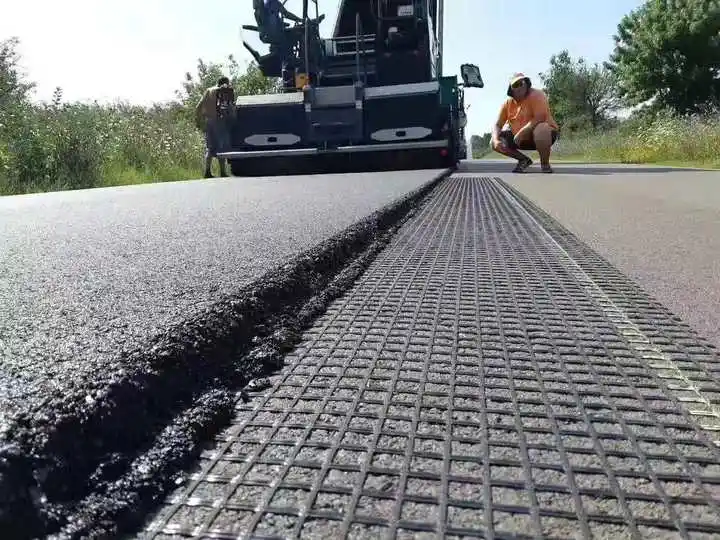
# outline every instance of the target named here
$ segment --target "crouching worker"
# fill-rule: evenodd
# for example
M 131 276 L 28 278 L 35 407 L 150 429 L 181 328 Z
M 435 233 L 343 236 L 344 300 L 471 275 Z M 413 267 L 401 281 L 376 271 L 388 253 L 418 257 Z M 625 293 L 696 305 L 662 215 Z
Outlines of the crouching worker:
M 218 153 L 230 150 L 230 141 L 232 122 L 235 116 L 235 93 L 228 78 L 223 76 L 218 79 L 217 85 L 206 90 L 196 107 L 196 122 L 199 128 L 204 129 L 206 145 L 204 178 L 212 178 L 211 167 L 213 157 L 218 159 L 221 176 L 227 177 L 226 160 L 216 157 Z
M 534 162 L 519 150 L 537 150 L 540 156 L 542 173 L 553 173 L 550 163 L 551 148 L 558 136 L 559 128 L 551 113 L 546 95 L 541 90 L 532 88 L 531 80 L 521 73 L 517 73 L 511 79 L 507 92 L 508 97 L 502 106 L 492 133 L 492 149 L 501 154 L 515 159 L 519 162 L 512 172 L 522 173 Z M 502 130 L 506 123 L 510 126 L 510 130 Z

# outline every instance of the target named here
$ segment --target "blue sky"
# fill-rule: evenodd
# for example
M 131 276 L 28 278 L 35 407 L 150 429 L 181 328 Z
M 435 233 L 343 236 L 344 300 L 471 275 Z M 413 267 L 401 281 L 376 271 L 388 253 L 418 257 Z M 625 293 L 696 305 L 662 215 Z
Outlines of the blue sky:
M 241 44 L 241 24 L 253 24 L 252 0 L 37 0 L 33 2 L 12 2 L 3 8 L 0 20 L 0 40 L 14 35 L 20 38 L 24 71 L 38 86 L 36 98 L 49 99 L 56 86 L 62 86 L 66 99 L 110 101 L 119 99 L 140 103 L 172 99 L 186 71 L 194 71 L 197 59 L 221 61 L 231 52 L 243 63 L 250 58 Z M 514 71 L 522 71 L 538 80 L 537 74 L 547 69 L 550 56 L 566 47 L 574 57 L 583 56 L 593 63 L 605 60 L 612 49 L 612 37 L 622 16 L 642 4 L 642 0 L 609 0 L 602 2 L 569 0 L 446 0 L 444 73 L 457 73 L 462 62 L 470 62 L 479 66 L 486 84 L 485 89 L 467 89 L 468 132 L 480 134 L 489 131 L 504 95 L 507 80 Z M 327 36 L 332 30 L 339 0 L 320 0 L 321 11 L 327 14 L 320 31 Z M 300 14 L 301 0 L 289 0 L 287 6 Z M 255 34 L 245 34 L 252 45 L 258 44 Z

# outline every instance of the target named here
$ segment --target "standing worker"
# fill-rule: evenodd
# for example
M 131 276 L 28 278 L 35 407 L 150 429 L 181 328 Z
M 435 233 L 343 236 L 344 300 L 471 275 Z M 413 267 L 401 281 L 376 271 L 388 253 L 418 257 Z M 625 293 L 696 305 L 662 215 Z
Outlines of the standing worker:
M 558 136 L 559 128 L 551 113 L 546 95 L 543 91 L 532 87 L 530 78 L 521 73 L 516 73 L 511 79 L 507 91 L 508 98 L 504 101 L 492 132 L 492 148 L 497 152 L 517 160 L 518 163 L 513 172 L 523 173 L 533 163 L 531 159 L 519 150 L 537 150 L 540 156 L 542 173 L 551 173 L 550 156 L 551 148 Z M 509 131 L 503 129 L 507 122 L 510 127 Z
M 206 90 L 196 106 L 196 124 L 205 131 L 206 150 L 205 157 L 205 178 L 212 178 L 211 167 L 213 156 L 218 159 L 221 177 L 228 177 L 225 159 L 217 158 L 218 153 L 230 149 L 230 140 L 232 120 L 235 116 L 235 93 L 228 77 L 223 76 L 218 79 L 217 86 L 211 87 Z

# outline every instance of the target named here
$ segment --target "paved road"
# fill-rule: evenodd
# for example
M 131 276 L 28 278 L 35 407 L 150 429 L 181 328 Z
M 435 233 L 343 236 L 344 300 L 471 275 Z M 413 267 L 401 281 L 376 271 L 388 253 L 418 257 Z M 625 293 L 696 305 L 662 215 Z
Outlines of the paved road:
M 267 389 L 247 403 L 239 402 L 235 421 L 206 452 L 190 478 L 170 496 L 138 537 L 315 538 L 718 538 L 720 524 L 720 357 L 689 329 L 673 321 L 634 284 L 581 243 L 565 234 L 561 225 L 533 207 L 508 182 L 460 174 L 441 183 L 425 207 L 398 235 L 355 285 L 308 330 Z M 560 182 L 543 176 L 521 182 Z
M 592 165 L 557 164 L 555 176 L 535 174 L 502 176 L 617 267 L 716 346 L 720 347 L 720 206 L 720 172 L 650 166 Z M 481 174 L 497 174 L 507 170 L 509 161 L 482 160 L 464 163 L 463 169 Z
M 357 284 L 308 331 L 266 393 L 240 405 L 233 425 L 206 454 L 193 479 L 173 495 L 148 530 L 226 538 L 252 531 L 291 536 L 301 532 L 312 537 L 434 537 L 437 530 L 451 537 L 514 534 L 646 538 L 712 537 L 720 532 L 720 456 L 715 445 L 720 389 L 717 354 L 592 251 L 567 236 L 561 225 L 532 207 L 533 200 L 712 340 L 717 319 L 692 319 L 696 305 L 712 318 L 713 284 L 717 282 L 717 189 L 710 173 L 702 197 L 679 187 L 672 175 L 695 179 L 704 174 L 558 166 L 557 176 L 502 176 L 507 182 L 459 176 L 443 184 L 424 211 L 408 224 Z M 34 419 L 53 423 L 53 409 L 72 396 L 91 399 L 95 390 L 110 381 L 118 354 L 243 285 L 278 263 L 432 178 L 432 172 L 396 174 L 199 182 L 0 199 L 0 386 L 5 403 L 45 412 Z M 677 294 L 689 263 L 699 266 L 695 283 L 708 292 Z M 504 172 L 508 162 L 469 164 L 486 177 Z M 643 258 L 659 254 L 657 269 L 643 269 Z M 644 194 L 662 174 L 664 191 Z M 672 248 L 657 229 L 676 232 Z M 699 248 L 683 239 L 704 237 L 711 240 Z M 653 208 L 636 224 L 640 206 Z M 667 255 L 683 249 L 677 263 Z M 701 219 L 685 219 L 688 208 Z
M 101 369 L 107 359 L 207 306 L 224 294 L 235 292 L 275 266 L 430 180 L 438 171 L 422 171 L 387 175 L 324 176 L 198 181 L 0 198 L 0 395 L 4 407 L 18 404 L 20 397 L 49 376 L 64 379 L 62 360 L 71 361 L 73 370 Z

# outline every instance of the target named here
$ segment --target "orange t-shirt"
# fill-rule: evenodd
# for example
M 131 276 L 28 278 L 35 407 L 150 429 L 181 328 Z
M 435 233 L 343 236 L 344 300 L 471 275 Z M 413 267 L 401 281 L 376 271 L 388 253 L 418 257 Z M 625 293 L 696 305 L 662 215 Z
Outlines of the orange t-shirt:
M 498 119 L 498 125 L 503 126 L 508 123 L 513 134 L 515 134 L 525 125 L 538 115 L 543 118 L 553 129 L 557 130 L 558 126 L 551 114 L 547 98 L 544 93 L 540 90 L 532 88 L 526 98 L 518 102 L 514 98 L 510 97 L 503 103 Z

